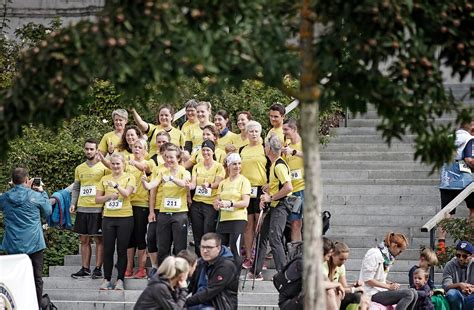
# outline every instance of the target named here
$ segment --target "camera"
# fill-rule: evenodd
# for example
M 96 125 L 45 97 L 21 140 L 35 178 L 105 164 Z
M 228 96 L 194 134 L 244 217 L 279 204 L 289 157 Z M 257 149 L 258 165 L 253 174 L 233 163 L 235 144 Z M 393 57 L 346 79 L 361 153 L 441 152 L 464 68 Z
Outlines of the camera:
M 36 187 L 42 186 L 41 185 L 41 178 L 39 177 L 35 177 L 33 180 L 32 184 L 32 188 L 33 186 Z

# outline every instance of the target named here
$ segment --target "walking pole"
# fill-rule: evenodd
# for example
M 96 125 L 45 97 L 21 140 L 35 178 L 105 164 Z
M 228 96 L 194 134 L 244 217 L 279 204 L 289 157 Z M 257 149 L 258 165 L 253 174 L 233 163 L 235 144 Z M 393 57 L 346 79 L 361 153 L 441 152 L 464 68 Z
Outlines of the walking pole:
M 257 252 L 258 246 L 260 240 L 257 241 L 257 236 L 260 236 L 260 227 L 263 219 L 264 209 L 261 209 L 259 215 L 255 229 L 255 231 L 252 242 L 252 252 Z M 242 286 L 242 291 L 244 291 L 245 286 L 247 278 L 248 273 L 248 269 L 246 269 Z

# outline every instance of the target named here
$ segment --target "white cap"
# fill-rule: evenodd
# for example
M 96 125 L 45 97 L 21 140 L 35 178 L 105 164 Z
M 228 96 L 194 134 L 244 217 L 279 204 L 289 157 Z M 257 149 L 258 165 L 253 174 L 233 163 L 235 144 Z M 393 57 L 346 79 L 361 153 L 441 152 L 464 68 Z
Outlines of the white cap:
M 226 160 L 226 164 L 229 165 L 230 165 L 236 162 L 241 162 L 241 158 L 239 154 L 237 153 L 232 153 L 230 154 L 229 154 Z

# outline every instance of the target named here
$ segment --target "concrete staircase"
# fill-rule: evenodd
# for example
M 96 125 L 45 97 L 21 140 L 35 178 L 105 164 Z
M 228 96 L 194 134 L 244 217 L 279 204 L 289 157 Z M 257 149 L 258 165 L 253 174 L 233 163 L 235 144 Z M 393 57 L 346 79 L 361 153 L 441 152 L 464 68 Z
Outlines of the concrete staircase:
M 408 270 L 418 262 L 420 245 L 429 246 L 429 233 L 420 232 L 421 226 L 440 210 L 440 199 L 438 187 L 439 173 L 429 174 L 431 167 L 414 161 L 414 136 L 410 135 L 405 136 L 402 141 L 393 141 L 390 148 L 383 142 L 380 134 L 375 129 L 380 120 L 373 107 L 364 115 L 350 115 L 346 127 L 341 127 L 334 130 L 330 143 L 321 149 L 323 188 L 323 209 L 332 212 L 331 227 L 327 235 L 331 240 L 341 240 L 347 243 L 351 249 L 350 258 L 346 265 L 348 281 L 352 282 L 358 279 L 361 261 L 367 250 L 381 242 L 388 231 L 403 232 L 410 240 L 409 249 L 399 256 L 389 275 L 389 279 L 404 285 L 408 285 Z M 461 98 L 470 88 L 465 85 L 449 85 L 456 97 Z M 457 212 L 457 216 L 467 217 L 467 210 L 462 203 Z M 453 122 L 453 117 L 441 117 L 436 122 L 444 123 Z M 441 284 L 441 270 L 436 269 L 435 284 Z M 467 104 L 473 104 L 472 100 L 465 100 Z

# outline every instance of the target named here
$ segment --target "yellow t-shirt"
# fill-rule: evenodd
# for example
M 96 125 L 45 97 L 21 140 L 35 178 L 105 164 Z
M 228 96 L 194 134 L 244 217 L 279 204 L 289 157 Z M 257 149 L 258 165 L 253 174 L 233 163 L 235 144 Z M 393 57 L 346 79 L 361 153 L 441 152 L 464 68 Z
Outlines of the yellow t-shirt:
M 280 189 L 280 184 L 282 185 L 287 182 L 291 182 L 291 178 L 290 176 L 288 167 L 282 161 L 284 160 L 280 157 L 271 165 L 269 175 L 269 193 L 271 196 L 277 193 Z M 275 207 L 278 203 L 278 201 L 274 201 L 271 203 L 271 207 Z M 290 193 L 286 196 L 288 196 L 292 193 Z
M 200 150 L 203 140 L 203 131 L 197 122 L 198 125 L 196 126 L 193 125 L 189 127 L 187 133 L 185 137 L 185 141 L 190 141 L 192 144 L 192 150 L 191 154 L 192 154 Z M 209 123 L 206 125 L 210 125 L 214 126 L 214 124 L 213 123 Z
M 156 141 L 156 136 L 159 132 L 163 131 L 167 131 L 160 126 L 162 125 L 154 125 L 150 123 L 147 125 L 149 126 L 147 135 L 148 134 L 152 134 L 151 141 L 149 138 L 150 144 L 150 148 L 149 152 L 152 154 L 158 153 L 159 150 L 157 150 Z M 170 134 L 171 140 L 170 142 L 176 145 L 176 146 L 183 147 L 185 142 L 185 138 L 182 132 L 178 129 L 174 127 L 173 127 L 167 132 Z
M 133 216 L 133 212 L 131 202 L 131 195 L 126 198 L 119 194 L 118 200 L 111 200 L 104 203 L 104 217 L 126 217 Z M 100 181 L 97 186 L 97 190 L 105 193 L 105 195 L 117 193 L 117 190 L 112 187 L 108 185 L 108 181 L 112 180 L 114 182 L 118 183 L 121 188 L 125 188 L 129 186 L 133 187 L 134 191 L 136 188 L 136 180 L 134 175 L 128 173 L 124 173 L 117 179 L 115 179 L 112 174 L 104 176 Z
M 117 136 L 117 134 L 113 131 L 112 131 L 105 134 L 104 135 L 101 140 L 98 147 L 99 151 L 100 151 L 105 154 L 109 153 L 108 152 L 108 141 L 111 141 L 114 146 L 114 149 L 117 150 L 118 146 L 121 142 L 121 136 Z
M 283 147 L 284 145 L 285 139 L 284 137 L 283 128 L 282 126 L 280 127 L 275 129 L 275 128 L 270 129 L 266 137 L 266 141 L 268 141 L 268 140 L 271 135 L 276 135 L 280 140 Z
M 156 190 L 155 203 L 154 210 L 159 210 L 163 202 L 163 182 L 161 182 Z M 150 180 L 156 179 L 163 172 L 161 171 L 167 168 L 163 165 L 159 165 L 154 167 Z
M 184 136 L 186 137 L 191 127 L 195 126 L 199 127 L 199 123 L 196 119 L 196 122 L 192 123 L 187 120 L 187 121 L 184 122 L 180 129 Z
M 188 212 L 187 199 L 187 195 L 188 187 L 181 187 L 177 185 L 172 181 L 168 181 L 163 184 L 162 191 L 162 203 L 160 206 L 160 212 Z M 178 166 L 178 170 L 175 176 L 176 179 L 185 180 L 191 180 L 191 176 L 189 172 L 183 166 Z M 170 169 L 165 167 L 161 170 L 159 170 L 159 174 L 156 176 L 163 182 L 163 176 L 170 177 Z
M 335 271 L 332 279 L 328 279 L 332 282 L 337 283 L 341 277 L 346 275 L 346 272 L 345 265 L 341 265 L 343 266 L 337 266 L 335 269 Z M 329 277 L 329 269 L 328 262 L 324 262 L 323 265 L 323 274 Z
M 215 155 L 215 160 L 220 163 L 223 164 L 227 154 L 222 150 L 217 148 L 216 147 L 214 157 Z M 201 150 L 199 150 L 199 151 L 193 154 L 190 159 L 193 164 L 195 165 L 203 161 L 203 158 Z
M 218 189 L 218 193 L 220 200 L 231 201 L 236 202 L 242 200 L 242 195 L 250 195 L 251 189 L 250 183 L 248 179 L 242 175 L 239 175 L 236 179 L 232 181 L 228 178 L 224 179 L 219 185 Z M 247 220 L 247 208 L 230 208 L 229 210 L 225 209 L 220 209 L 220 214 L 219 221 L 222 222 L 224 221 Z
M 104 206 L 101 204 L 96 204 L 95 201 L 97 187 L 97 183 L 100 182 L 101 178 L 106 175 L 111 171 L 100 162 L 97 163 L 91 167 L 85 162 L 76 167 L 75 172 L 75 182 L 80 182 L 80 188 L 78 201 L 76 207 L 102 208 Z
M 204 161 L 201 161 L 193 167 L 192 176 L 196 178 L 196 185 L 197 185 L 193 199 L 194 201 L 198 202 L 202 202 L 208 204 L 212 204 L 216 198 L 217 193 L 217 189 L 210 190 L 209 188 L 206 189 L 201 186 L 204 182 L 213 183 L 217 177 L 225 178 L 225 171 L 223 165 L 215 161 L 214 161 L 212 166 L 208 170 L 204 165 Z
M 297 192 L 305 189 L 305 185 L 304 180 L 304 162 L 303 158 L 289 154 L 290 155 L 284 155 L 283 158 L 287 163 L 290 169 L 290 175 L 292 180 L 293 192 Z M 288 144 L 289 147 L 298 151 L 302 151 L 302 143 L 301 142 L 294 144 Z
M 248 145 L 242 148 L 240 155 L 242 160 L 241 167 L 242 167 L 241 174 L 245 176 L 250 182 L 252 186 L 261 186 L 267 183 L 266 167 L 267 163 L 267 159 L 264 148 L 262 144 L 257 145 L 253 146 Z
M 236 136 L 234 142 L 234 146 L 238 149 L 239 149 L 244 146 L 249 144 L 249 141 L 247 137 L 245 140 L 242 140 L 242 138 L 240 134 L 236 134 Z
M 218 148 L 224 151 L 225 151 L 225 147 L 230 144 L 233 145 L 235 145 L 235 140 L 236 142 L 238 138 L 236 134 L 230 131 L 228 131 L 225 136 L 221 137 L 217 140 L 216 148 Z
M 135 167 L 135 166 L 128 164 L 125 172 L 132 174 L 136 178 L 137 186 L 135 191 L 130 198 L 132 206 L 143 207 L 148 207 L 148 199 L 149 191 L 144 188 L 141 179 L 145 173 Z M 145 162 L 148 167 L 152 172 L 156 166 L 153 160 L 144 160 L 141 162 Z

